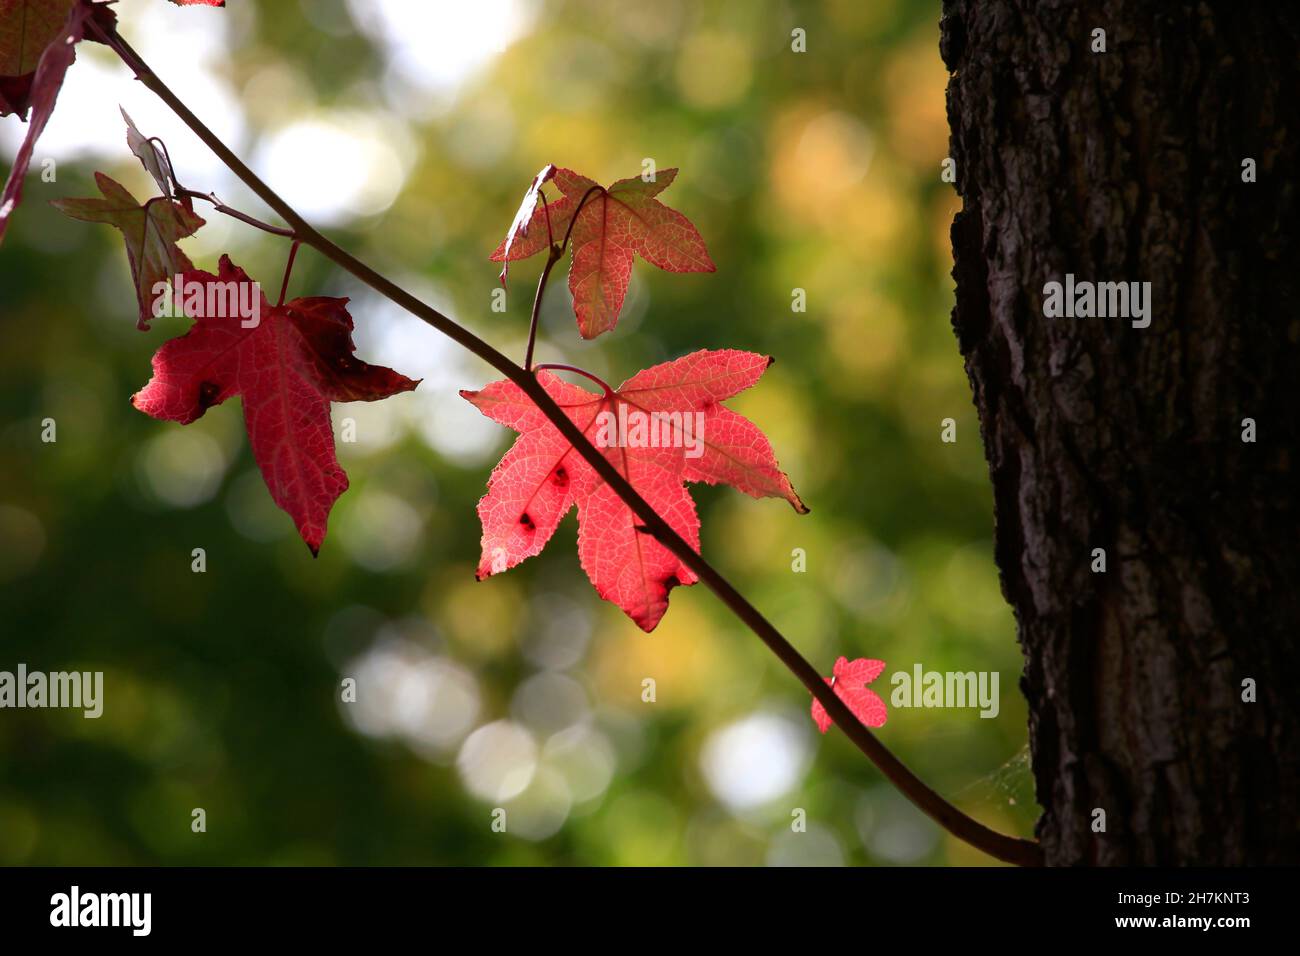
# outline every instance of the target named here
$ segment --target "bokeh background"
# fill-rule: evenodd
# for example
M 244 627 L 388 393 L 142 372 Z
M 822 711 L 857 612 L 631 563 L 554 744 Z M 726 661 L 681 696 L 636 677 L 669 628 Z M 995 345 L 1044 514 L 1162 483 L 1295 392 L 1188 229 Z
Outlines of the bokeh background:
M 151 184 L 125 146 L 119 103 L 146 134 L 163 136 L 182 179 L 256 215 L 271 217 L 104 48 L 81 46 L 0 257 L 0 670 L 104 670 L 106 703 L 98 721 L 74 711 L 0 711 L 0 864 L 963 864 L 989 861 L 932 826 L 837 732 L 817 734 L 806 692 L 704 587 L 674 590 L 666 620 L 649 636 L 596 596 L 578 566 L 572 515 L 540 558 L 482 584 L 474 580 L 479 534 L 474 508 L 493 464 L 514 437 L 456 396 L 493 378 L 490 370 L 307 250 L 299 258 L 290 294 L 352 295 L 360 356 L 425 379 L 417 392 L 376 404 L 335 405 L 334 424 L 354 418 L 358 442 L 338 446 L 352 486 L 335 507 L 322 555 L 314 561 L 259 480 L 235 399 L 186 428 L 145 418 L 126 399 L 148 379 L 151 352 L 186 326 L 175 318 L 138 333 L 124 250 L 115 230 L 61 218 L 46 200 L 95 194 L 90 174 L 103 168 L 143 199 Z M 521 356 L 540 257 L 514 266 L 507 313 L 490 310 L 498 267 L 488 261 L 533 174 L 549 161 L 606 181 L 639 174 L 644 158 L 683 170 L 663 199 L 695 220 L 719 268 L 716 275 L 669 276 L 638 260 L 620 326 L 592 344 L 579 341 L 560 266 L 544 306 L 540 359 L 580 364 L 616 383 L 646 366 L 705 346 L 753 349 L 779 358 L 760 385 L 731 404 L 763 427 L 812 513 L 696 485 L 704 552 L 828 675 L 836 655 L 880 657 L 894 670 L 999 670 L 1002 711 L 893 709 L 879 736 L 932 785 L 988 825 L 1027 837 L 1035 821 L 1014 628 L 993 568 L 991 498 L 972 403 L 949 321 L 953 187 L 940 179 L 947 141 L 936 5 L 899 0 L 817 2 L 232 0 L 225 10 L 181 10 L 159 0 L 121 0 L 121 30 L 159 74 L 283 196 L 352 251 L 509 353 Z M 224 251 L 273 290 L 282 272 L 286 244 L 201 208 L 209 224 L 184 246 L 206 268 Z M 6 170 L 23 129 L 13 117 L 0 123 L 0 170 Z M 507 808 L 508 832 L 492 832 L 492 808 Z M 340 681 L 357 679 L 358 701 L 342 703 Z M 959 441 L 940 442 L 940 420 L 952 417 Z M 42 419 L 56 419 L 57 443 L 41 443 Z M 190 831 L 194 807 L 206 809 L 207 833 Z M 206 549 L 207 573 L 191 572 L 193 548 Z M 791 51 L 793 29 L 806 30 L 807 53 Z M 657 701 L 641 701 L 643 679 L 656 679 Z M 794 548 L 806 550 L 807 572 L 791 571 Z M 807 311 L 792 311 L 792 289 L 806 290 Z M 38 177 L 44 159 L 56 160 L 55 182 Z

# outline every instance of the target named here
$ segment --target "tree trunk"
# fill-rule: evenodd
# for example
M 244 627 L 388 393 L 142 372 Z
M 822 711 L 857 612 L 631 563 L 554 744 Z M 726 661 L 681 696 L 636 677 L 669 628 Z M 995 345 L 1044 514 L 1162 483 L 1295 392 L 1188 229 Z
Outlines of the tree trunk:
M 1296 465 L 1300 376 L 1300 116 L 1300 5 L 1280 3 L 996 0 L 945 0 L 940 51 L 950 71 L 948 110 L 962 209 L 952 225 L 957 299 L 952 319 L 973 391 L 995 496 L 997 562 L 1023 647 L 1041 842 L 1049 865 L 1300 863 L 1300 573 Z M 1150 325 L 1126 318 L 1045 317 L 1046 282 L 1151 282 Z M 1095 29 L 1104 29 L 1106 52 L 1094 52 Z M 1094 549 L 1105 549 L 1105 571 L 1095 570 Z

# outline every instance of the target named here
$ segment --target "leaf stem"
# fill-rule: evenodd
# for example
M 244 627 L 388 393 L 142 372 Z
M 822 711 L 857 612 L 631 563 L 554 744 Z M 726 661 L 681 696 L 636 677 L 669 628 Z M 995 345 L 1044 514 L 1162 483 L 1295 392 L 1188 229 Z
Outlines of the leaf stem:
M 611 398 L 615 395 L 614 390 L 604 381 L 593 373 L 576 366 L 557 363 L 546 363 L 535 366 L 533 371 L 552 370 L 571 372 L 583 376 L 601 386 L 605 393 L 606 397 Z
M 239 178 L 290 226 L 294 235 L 353 276 L 487 362 L 519 387 L 656 537 L 700 578 L 720 599 L 761 640 L 823 706 L 833 721 L 896 788 L 952 835 L 1002 861 L 1027 866 L 1042 865 L 1042 851 L 1037 843 L 999 834 L 963 813 L 924 783 L 865 727 L 787 639 L 741 594 L 669 525 L 555 403 L 533 374 L 442 313 L 423 302 L 323 236 L 257 176 L 156 76 L 114 28 L 108 36 L 92 19 L 88 24 L 120 57 L 146 87 L 156 94 L 216 155 Z
M 552 268 L 565 252 L 578 216 L 592 194 L 598 191 L 603 191 L 603 187 L 593 186 L 583 195 L 569 221 L 562 243 L 557 246 L 554 239 L 548 205 L 544 193 L 540 196 L 546 216 L 549 247 L 547 260 L 540 275 L 531 311 L 529 335 L 526 349 L 524 366 L 525 370 L 531 370 L 542 299 Z
M 538 189 L 538 196 L 542 204 L 547 226 L 548 238 L 548 246 L 555 247 L 555 242 L 548 202 L 545 193 Z
M 277 307 L 283 306 L 297 253 L 301 243 L 296 238 L 291 245 L 286 264 L 278 300 Z
M 195 199 L 200 199 L 211 204 L 216 211 L 238 220 L 248 225 L 268 233 L 285 238 L 297 240 L 297 235 L 294 230 L 276 226 L 266 223 L 221 202 L 214 194 L 201 192 L 177 186 L 177 196 Z
M 553 267 L 563 254 L 562 248 L 552 243 L 549 247 L 547 260 L 540 275 L 531 310 L 529 334 L 526 349 L 524 366 L 525 370 L 530 370 L 532 366 L 541 305 L 543 296 L 550 273 Z
M 165 144 L 158 136 L 148 137 L 146 142 L 153 146 L 156 150 L 160 150 L 167 165 L 168 182 L 167 187 L 167 198 L 172 198 L 173 193 L 179 193 L 183 189 L 178 180 L 169 153 Z

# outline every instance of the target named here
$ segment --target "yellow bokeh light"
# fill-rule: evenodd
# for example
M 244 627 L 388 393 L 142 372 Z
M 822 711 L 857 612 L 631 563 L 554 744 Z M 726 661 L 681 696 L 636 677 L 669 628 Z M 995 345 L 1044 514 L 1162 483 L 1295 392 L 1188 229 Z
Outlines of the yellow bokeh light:
M 523 606 L 525 598 L 515 580 L 499 575 L 481 582 L 475 580 L 473 568 L 463 565 L 448 565 L 429 581 L 423 595 L 423 604 L 431 620 L 446 628 L 447 635 L 468 658 L 485 659 L 505 653 L 512 646 L 517 609 Z
M 947 155 L 949 134 L 946 115 L 945 96 L 948 74 L 939 54 L 936 26 L 922 30 L 903 48 L 891 58 L 885 77 L 891 132 L 891 147 L 898 155 L 938 176 L 940 160 Z
M 600 699 L 626 709 L 652 707 L 673 709 L 693 706 L 709 695 L 715 676 L 725 664 L 726 655 L 720 646 L 716 623 L 701 612 L 697 602 L 681 589 L 672 591 L 672 608 L 652 634 L 642 634 L 615 610 L 602 607 L 604 617 L 603 636 L 596 644 L 592 669 Z M 647 678 L 655 681 L 655 703 L 643 702 L 643 683 Z
M 684 98 L 693 105 L 707 110 L 730 106 L 738 102 L 749 89 L 752 73 L 752 58 L 749 49 L 739 36 L 725 33 L 701 32 L 691 35 L 685 42 L 677 62 L 676 77 L 678 86 Z

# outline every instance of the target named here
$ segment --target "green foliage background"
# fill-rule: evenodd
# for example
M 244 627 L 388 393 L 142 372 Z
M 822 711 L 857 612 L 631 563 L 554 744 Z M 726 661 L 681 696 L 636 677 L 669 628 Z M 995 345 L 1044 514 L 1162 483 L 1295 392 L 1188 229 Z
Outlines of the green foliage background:
M 118 234 L 60 218 L 46 199 L 93 194 L 92 169 L 103 168 L 144 196 L 148 183 L 122 142 L 95 158 L 61 160 L 56 183 L 32 178 L 0 259 L 0 670 L 104 670 L 107 704 L 98 721 L 70 711 L 0 711 L 0 864 L 548 864 L 987 863 L 940 832 L 892 791 L 840 733 L 816 734 L 806 693 L 703 587 L 675 590 L 665 622 L 649 636 L 596 597 L 577 565 L 571 516 L 544 554 L 504 576 L 476 584 L 478 496 L 509 435 L 497 428 L 484 446 L 454 392 L 491 378 L 413 318 L 393 315 L 310 251 L 299 257 L 295 293 L 352 295 L 362 357 L 386 334 L 402 344 L 434 397 L 398 396 L 383 408 L 335 406 L 334 421 L 355 417 L 361 441 L 339 447 L 353 486 L 336 507 L 323 553 L 314 561 L 256 477 L 236 399 L 185 429 L 145 418 L 126 401 L 148 377 L 152 350 L 185 327 L 178 319 L 139 334 Z M 765 429 L 812 515 L 722 489 L 696 486 L 705 553 L 828 675 L 836 655 L 880 657 L 895 669 L 1000 671 L 1002 711 L 892 709 L 880 736 L 927 781 L 991 826 L 1030 836 L 1036 811 L 1027 775 L 1019 653 L 992 562 L 990 493 L 972 403 L 951 328 L 948 226 L 958 200 L 939 175 L 947 144 L 936 5 L 908 2 L 551 2 L 535 7 L 530 28 L 446 102 L 401 104 L 383 93 L 389 53 L 342 0 L 232 2 L 226 12 L 173 11 L 167 17 L 230 15 L 233 41 L 221 68 L 245 112 L 241 154 L 253 157 L 266 136 L 315 111 L 368 111 L 378 102 L 410 158 L 392 206 L 329 230 L 347 249 L 415 288 L 497 346 L 520 356 L 540 258 L 514 267 L 507 313 L 490 311 L 497 270 L 488 260 L 533 173 L 550 161 L 607 182 L 641 172 L 643 158 L 683 170 L 662 199 L 695 220 L 719 267 L 716 276 L 669 276 L 638 260 L 624 322 L 594 344 L 579 343 L 563 281 L 553 282 L 545 307 L 542 359 L 575 361 L 619 382 L 639 368 L 703 347 L 738 347 L 778 358 L 760 386 L 732 404 Z M 284 244 L 237 227 L 226 245 L 270 289 L 280 281 Z M 483 725 L 522 750 L 474 755 L 463 738 Z M 777 795 L 743 806 L 749 772 L 789 783 Z M 366 659 L 359 704 L 341 704 L 339 686 Z M 524 832 L 493 833 L 490 812 L 500 804 Z M 182 177 L 197 144 L 168 142 Z M 440 720 L 432 744 L 419 725 L 424 706 Z M 207 810 L 207 833 L 190 832 L 193 807 Z M 118 10 L 128 39 L 140 0 Z M 943 418 L 956 420 L 957 443 L 939 441 Z M 209 269 L 220 249 L 186 246 Z M 57 443 L 39 440 L 44 418 L 57 420 Z M 806 549 L 807 573 L 791 572 L 792 549 Z M 793 809 L 806 810 L 808 833 L 791 833 Z M 207 573 L 191 573 L 194 547 L 206 549 Z M 806 30 L 807 53 L 790 51 L 794 28 Z M 657 680 L 657 702 L 640 700 L 645 677 Z M 121 72 L 104 49 L 81 56 Z M 807 291 L 807 312 L 791 311 L 794 288 Z M 270 218 L 251 198 L 229 200 Z

